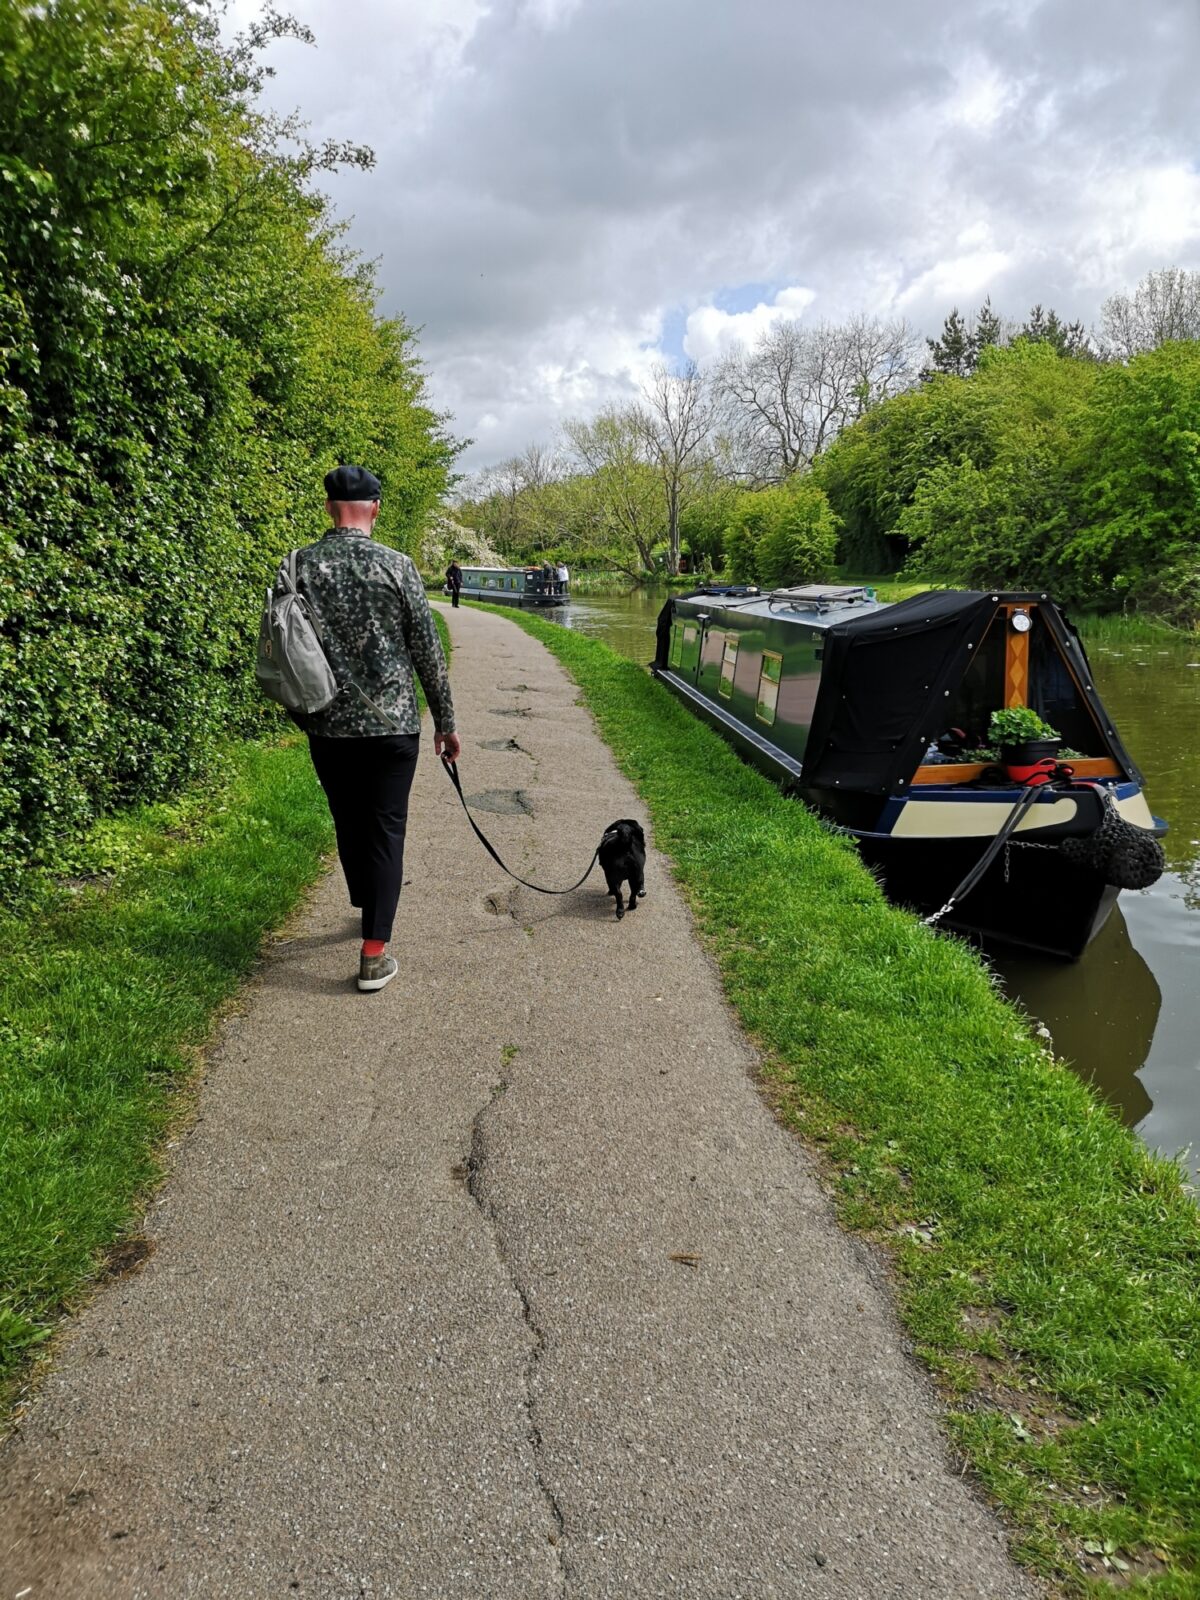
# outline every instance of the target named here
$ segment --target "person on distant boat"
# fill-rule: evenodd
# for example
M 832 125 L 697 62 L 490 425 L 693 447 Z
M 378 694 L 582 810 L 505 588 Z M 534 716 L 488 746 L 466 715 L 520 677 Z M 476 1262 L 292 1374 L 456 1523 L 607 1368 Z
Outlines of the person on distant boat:
M 462 571 L 456 559 L 452 559 L 446 571 L 446 585 L 450 592 L 452 600 L 452 608 L 458 608 L 462 581 Z
M 554 569 L 549 562 L 544 562 L 541 568 L 541 573 L 544 589 L 548 594 L 553 592 L 554 576 Z
M 567 594 L 569 579 L 569 571 L 565 564 L 559 563 L 556 572 L 556 576 L 559 594 Z

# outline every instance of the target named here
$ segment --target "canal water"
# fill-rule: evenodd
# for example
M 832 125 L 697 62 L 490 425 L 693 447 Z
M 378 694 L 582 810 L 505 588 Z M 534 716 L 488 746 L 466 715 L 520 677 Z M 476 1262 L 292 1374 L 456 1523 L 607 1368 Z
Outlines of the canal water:
M 1067 965 L 1012 958 L 993 961 L 1007 993 L 1050 1030 L 1055 1050 L 1096 1087 L 1151 1146 L 1182 1159 L 1200 1184 L 1200 640 L 1174 639 L 1129 642 L 1119 628 L 1102 626 L 1084 639 L 1100 691 L 1127 747 L 1144 773 L 1150 809 L 1171 824 L 1165 843 L 1168 870 L 1151 890 L 1122 893 L 1117 908 L 1078 964 Z M 654 625 L 664 598 L 662 591 L 636 590 L 627 595 L 579 597 L 555 615 L 563 624 L 601 639 L 632 660 L 648 663 L 654 652 Z

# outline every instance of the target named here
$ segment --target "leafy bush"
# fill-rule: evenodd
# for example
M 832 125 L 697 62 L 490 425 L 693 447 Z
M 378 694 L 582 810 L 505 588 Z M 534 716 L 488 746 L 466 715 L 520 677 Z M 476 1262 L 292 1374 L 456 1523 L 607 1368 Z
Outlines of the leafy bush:
M 1167 564 L 1143 573 L 1128 588 L 1128 598 L 1133 609 L 1153 615 L 1173 627 L 1188 630 L 1200 628 L 1200 557 Z
M 0 895 L 12 895 L 29 865 L 53 865 L 60 844 L 108 807 L 164 794 L 203 766 L 219 738 L 274 725 L 249 672 L 262 589 L 283 550 L 318 536 L 323 524 L 321 474 L 339 458 L 364 458 L 384 480 L 383 536 L 406 545 L 443 492 L 455 448 L 425 401 L 412 331 L 401 321 L 379 322 L 371 274 L 341 249 L 307 180 L 341 161 L 369 165 L 369 153 L 352 146 L 308 147 L 254 105 L 262 74 L 256 46 L 293 25 L 273 16 L 235 47 L 221 47 L 212 15 L 181 0 L 79 0 L 69 7 L 0 7 L 0 498 Z
M 1096 592 L 1191 625 L 1197 614 L 1197 575 L 1200 570 L 1200 342 L 1176 342 L 1137 357 L 1126 366 L 1114 364 L 1103 369 L 1098 382 L 1085 445 L 1087 465 L 1079 524 L 1066 544 L 1064 555 L 1075 571 L 1089 576 Z
M 680 514 L 680 534 L 682 545 L 690 557 L 695 571 L 707 566 L 719 571 L 725 562 L 725 540 L 734 507 L 738 498 L 738 491 L 728 484 L 718 484 L 684 507 Z
M 735 501 L 724 538 L 729 571 L 734 580 L 780 587 L 818 581 L 827 577 L 832 569 L 837 541 L 837 523 L 824 493 L 811 478 L 795 478 L 780 487 L 745 493 Z
M 976 587 L 1048 588 L 1060 599 L 1101 610 L 1137 609 L 1187 627 L 1200 622 L 1200 342 L 1166 343 L 1123 364 L 1061 355 L 1048 343 L 1021 338 L 1007 348 L 985 348 L 972 377 L 936 376 L 920 388 L 885 402 L 841 435 L 817 462 L 813 473 L 843 524 L 841 558 L 858 570 L 885 570 L 902 558 L 913 575 Z

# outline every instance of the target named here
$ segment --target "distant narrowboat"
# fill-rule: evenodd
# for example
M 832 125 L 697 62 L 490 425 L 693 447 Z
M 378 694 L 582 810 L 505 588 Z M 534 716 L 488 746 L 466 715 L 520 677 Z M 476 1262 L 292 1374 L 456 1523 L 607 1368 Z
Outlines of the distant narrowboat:
M 555 568 L 536 566 L 516 568 L 462 565 L 462 597 L 497 603 L 540 606 L 555 606 L 565 604 L 569 601 L 569 581 L 559 582 Z
M 668 601 L 660 616 L 654 674 L 687 704 L 731 739 L 744 754 L 854 839 L 891 897 L 970 937 L 1074 960 L 1106 918 L 1121 887 L 1144 887 L 1162 872 L 1162 822 L 1150 815 L 1140 777 L 1101 701 L 1080 639 L 1046 593 L 933 591 L 896 604 L 879 603 L 866 588 L 812 586 L 764 593 L 706 589 Z M 1060 735 L 1070 754 L 1013 777 L 993 760 L 971 759 L 988 745 L 991 712 L 1019 706 L 1033 707 Z

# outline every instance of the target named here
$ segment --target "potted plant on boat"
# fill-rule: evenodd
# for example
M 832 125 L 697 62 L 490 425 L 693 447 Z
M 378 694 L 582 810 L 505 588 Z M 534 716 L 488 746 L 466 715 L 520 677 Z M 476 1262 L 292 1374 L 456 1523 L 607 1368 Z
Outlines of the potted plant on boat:
M 1013 781 L 1028 783 L 1040 772 L 1049 776 L 1061 745 L 1061 735 L 1031 708 L 1026 706 L 1015 706 L 992 712 L 989 728 L 989 742 L 999 748 L 1001 760 Z

